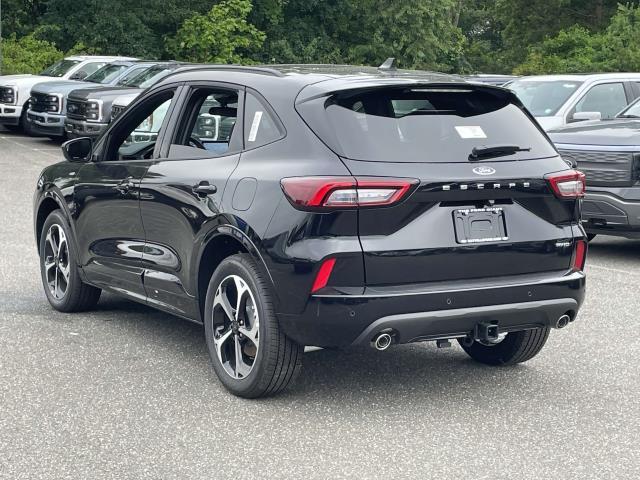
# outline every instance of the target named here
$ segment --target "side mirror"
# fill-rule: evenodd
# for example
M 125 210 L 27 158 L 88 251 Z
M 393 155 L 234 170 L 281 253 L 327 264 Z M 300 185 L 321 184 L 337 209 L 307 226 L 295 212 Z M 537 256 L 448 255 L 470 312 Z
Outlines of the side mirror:
M 70 162 L 80 163 L 84 163 L 89 161 L 93 145 L 92 139 L 87 137 L 83 137 L 70 140 L 62 144 L 62 149 L 65 159 Z
M 578 122 L 578 121 L 601 120 L 602 116 L 601 112 L 597 112 L 593 111 L 595 112 L 578 112 L 574 113 L 572 117 L 572 121 Z
M 70 78 L 72 80 L 81 80 L 85 79 L 88 75 L 87 71 L 81 70 L 72 75 Z

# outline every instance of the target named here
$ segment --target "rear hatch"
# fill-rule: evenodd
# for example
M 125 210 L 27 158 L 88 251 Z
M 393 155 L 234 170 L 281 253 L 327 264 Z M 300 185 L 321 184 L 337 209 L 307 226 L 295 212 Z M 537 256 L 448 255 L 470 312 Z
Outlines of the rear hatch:
M 560 198 L 549 183 L 548 174 L 572 174 L 548 140 L 512 94 L 504 89 L 466 84 L 405 85 L 355 87 L 299 99 L 297 109 L 310 126 L 341 158 L 354 177 L 363 185 L 382 179 L 405 179 L 411 184 L 408 193 L 390 205 L 358 208 L 358 232 L 364 255 L 366 281 L 367 285 L 393 285 L 506 276 L 566 270 L 570 268 L 579 209 L 577 198 Z

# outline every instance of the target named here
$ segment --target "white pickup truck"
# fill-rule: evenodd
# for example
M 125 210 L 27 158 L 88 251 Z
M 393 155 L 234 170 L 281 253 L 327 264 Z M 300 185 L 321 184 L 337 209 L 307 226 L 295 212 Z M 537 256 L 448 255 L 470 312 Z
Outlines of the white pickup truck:
M 548 130 L 572 123 L 589 120 L 611 119 L 624 108 L 640 96 L 640 73 L 603 73 L 601 74 L 569 74 L 522 77 L 504 85 L 515 92 L 521 101 L 536 119 L 543 129 Z
M 49 81 L 64 80 L 81 80 L 106 64 L 118 60 L 134 60 L 129 57 L 105 56 L 70 56 L 50 66 L 39 75 L 25 74 L 0 76 L 0 125 L 11 128 L 21 128 L 29 130 L 27 111 L 32 87 L 37 84 Z

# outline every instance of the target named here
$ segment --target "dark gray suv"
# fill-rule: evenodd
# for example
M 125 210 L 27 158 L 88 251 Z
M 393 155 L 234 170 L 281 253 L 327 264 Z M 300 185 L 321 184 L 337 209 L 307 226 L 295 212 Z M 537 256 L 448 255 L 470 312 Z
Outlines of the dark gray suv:
M 583 205 L 583 225 L 591 239 L 597 234 L 602 234 L 635 238 L 640 238 L 640 99 L 625 109 L 614 118 L 608 120 L 584 122 L 549 131 L 549 135 L 564 158 L 585 173 L 587 186 L 586 196 Z

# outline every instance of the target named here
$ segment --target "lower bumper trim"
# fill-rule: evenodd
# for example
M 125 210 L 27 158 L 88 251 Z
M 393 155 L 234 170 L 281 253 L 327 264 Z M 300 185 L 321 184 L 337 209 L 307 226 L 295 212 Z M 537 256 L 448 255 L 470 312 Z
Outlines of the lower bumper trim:
M 378 332 L 393 330 L 397 343 L 403 343 L 444 338 L 464 337 L 472 331 L 477 323 L 484 321 L 498 321 L 500 333 L 543 327 L 552 327 L 560 316 L 568 312 L 574 317 L 579 307 L 578 302 L 572 298 L 557 299 L 468 308 L 452 309 L 436 311 L 392 315 L 380 318 L 369 325 L 356 339 L 351 345 L 356 346 L 368 345 Z

